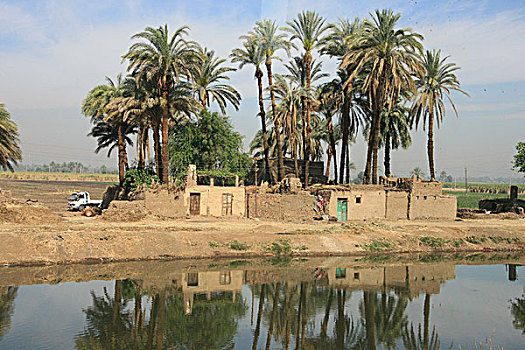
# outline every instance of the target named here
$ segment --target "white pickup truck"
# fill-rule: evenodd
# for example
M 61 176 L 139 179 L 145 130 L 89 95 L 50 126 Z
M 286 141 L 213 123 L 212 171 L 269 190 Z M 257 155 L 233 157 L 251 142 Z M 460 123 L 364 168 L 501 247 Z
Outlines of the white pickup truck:
M 85 208 L 90 207 L 100 207 L 102 203 L 102 200 L 91 200 L 89 192 L 80 191 L 82 192 L 73 192 L 68 199 L 68 206 L 70 210 L 84 211 Z

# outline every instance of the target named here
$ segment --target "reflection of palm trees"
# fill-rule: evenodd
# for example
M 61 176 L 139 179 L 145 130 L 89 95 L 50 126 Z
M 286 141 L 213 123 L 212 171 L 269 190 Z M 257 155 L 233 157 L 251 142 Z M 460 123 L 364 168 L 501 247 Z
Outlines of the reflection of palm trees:
M 0 291 L 0 340 L 10 330 L 11 317 L 14 311 L 14 301 L 16 297 L 17 293 L 18 287 L 9 287 L 3 291 Z
M 525 293 L 523 293 L 521 298 L 517 298 L 513 301 L 511 301 L 511 312 L 514 317 L 513 324 L 516 329 L 521 330 L 522 330 L 523 334 L 525 334 Z
M 421 333 L 421 324 L 419 324 L 418 329 L 418 333 L 416 336 L 414 329 L 413 324 L 410 325 L 410 330 L 406 325 L 405 330 L 403 336 L 403 342 L 406 349 L 429 350 L 440 349 L 440 343 L 437 331 L 436 331 L 435 326 L 429 339 L 429 325 L 430 309 L 431 305 L 430 300 L 431 295 L 426 293 L 424 303 L 424 313 L 423 332 L 423 336 Z
M 361 347 L 366 347 L 368 349 L 376 349 L 377 344 L 384 345 L 387 349 L 396 348 L 396 340 L 402 336 L 407 324 L 407 318 L 405 311 L 408 303 L 406 298 L 397 298 L 392 295 L 382 294 L 380 300 L 376 292 L 364 291 L 363 301 L 360 307 L 361 314 L 364 315 L 364 321 L 365 330 L 364 339 L 361 339 Z

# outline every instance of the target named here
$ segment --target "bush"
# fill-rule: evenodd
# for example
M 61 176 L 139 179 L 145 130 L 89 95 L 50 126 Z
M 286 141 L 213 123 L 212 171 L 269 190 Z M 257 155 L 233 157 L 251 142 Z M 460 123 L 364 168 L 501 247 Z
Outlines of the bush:
M 143 170 L 139 169 L 131 169 L 126 172 L 122 186 L 123 186 L 127 193 L 132 192 L 136 190 L 138 186 L 145 184 L 147 187 L 151 186 L 153 182 L 159 182 L 159 179 L 152 169 L 147 169 Z

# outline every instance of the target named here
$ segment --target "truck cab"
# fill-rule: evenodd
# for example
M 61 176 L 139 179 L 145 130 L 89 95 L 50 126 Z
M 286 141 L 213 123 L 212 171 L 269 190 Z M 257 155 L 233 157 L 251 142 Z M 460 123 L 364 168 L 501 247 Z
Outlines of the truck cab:
M 100 207 L 102 200 L 91 200 L 89 192 L 83 191 L 78 191 L 80 192 L 75 192 L 70 195 L 68 199 L 68 206 L 69 210 L 73 210 L 84 211 L 85 208 L 90 207 Z

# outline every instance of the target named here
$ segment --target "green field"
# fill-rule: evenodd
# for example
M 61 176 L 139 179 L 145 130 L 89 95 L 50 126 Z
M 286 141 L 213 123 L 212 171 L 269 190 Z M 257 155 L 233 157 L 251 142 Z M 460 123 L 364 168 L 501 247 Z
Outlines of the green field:
M 509 183 L 504 184 L 500 183 L 496 184 L 484 183 L 468 183 L 468 188 L 478 193 L 480 189 L 486 190 L 488 189 L 509 191 L 510 185 Z M 452 182 L 444 182 L 443 185 L 444 188 L 456 188 L 465 189 L 465 182 L 459 182 L 456 183 Z M 512 184 L 518 186 L 519 191 L 525 191 L 525 184 Z
M 45 172 L 20 172 L 0 171 L 0 179 L 11 180 L 47 181 L 72 181 L 89 182 L 112 183 L 118 183 L 118 174 L 100 174 L 78 173 Z
M 470 192 L 466 193 L 463 191 L 453 191 L 447 190 L 444 192 L 457 196 L 457 208 L 466 208 L 477 209 L 479 200 L 483 199 L 496 198 L 507 198 L 510 196 L 507 194 L 500 194 L 480 193 Z M 525 195 L 519 195 L 518 198 L 525 200 Z

